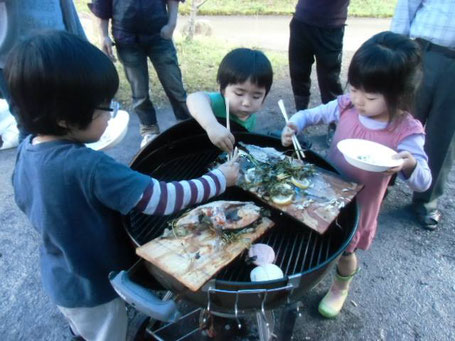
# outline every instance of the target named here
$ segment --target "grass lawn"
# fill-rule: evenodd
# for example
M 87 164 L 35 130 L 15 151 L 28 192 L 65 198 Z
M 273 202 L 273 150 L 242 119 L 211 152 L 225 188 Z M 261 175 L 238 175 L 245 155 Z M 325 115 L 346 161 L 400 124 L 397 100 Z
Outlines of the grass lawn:
M 239 45 L 233 46 L 222 44 L 213 38 L 202 37 L 198 37 L 191 42 L 178 38 L 175 41 L 181 69 L 183 77 L 184 85 L 188 93 L 202 90 L 213 91 L 217 91 L 216 75 L 219 64 L 226 53 Z M 288 67 L 287 53 L 282 52 L 268 51 L 264 51 L 270 60 L 273 66 L 276 80 L 284 77 Z M 149 67 L 152 101 L 158 105 L 167 105 L 167 98 L 164 92 L 153 68 L 149 62 Z M 120 87 L 116 97 L 122 104 L 130 104 L 131 91 L 124 74 L 122 65 L 117 61 L 115 64 L 120 76 Z
M 258 15 L 291 15 L 294 11 L 297 0 L 249 0 L 245 1 L 231 0 L 208 0 L 200 9 L 200 13 L 204 15 L 247 15 L 251 14 Z M 351 0 L 349 11 L 349 15 L 355 16 L 374 17 L 388 17 L 392 16 L 397 0 Z M 181 5 L 181 9 L 180 13 L 185 14 L 189 13 L 191 1 L 187 0 L 185 4 Z
M 224 55 L 234 47 L 227 44 L 223 44 L 213 38 L 197 37 L 194 41 L 189 42 L 177 37 L 176 44 L 185 87 L 188 93 L 200 90 L 217 90 L 216 77 L 217 68 Z M 289 15 L 293 13 L 297 0 L 208 0 L 201 8 L 200 14 L 239 15 L 253 14 L 258 15 L 278 14 Z M 390 17 L 393 13 L 397 0 L 351 0 L 349 11 L 350 15 L 373 17 Z M 265 51 L 267 56 L 271 59 L 275 74 L 275 79 L 279 79 L 284 76 L 288 66 L 287 53 Z M 149 66 L 151 85 L 152 100 L 158 105 L 167 105 L 167 99 L 157 78 L 153 67 Z M 116 98 L 125 104 L 130 103 L 131 92 L 120 63 L 116 61 L 116 66 L 120 76 L 120 88 Z M 75 4 L 79 13 L 88 13 L 87 4 L 92 0 L 74 0 Z M 187 0 L 180 7 L 180 14 L 188 14 L 192 0 Z M 98 39 L 89 39 L 94 43 Z
M 200 14 L 205 15 L 287 15 L 293 14 L 297 0 L 208 0 L 200 9 Z M 397 0 L 351 0 L 349 8 L 349 15 L 353 16 L 372 17 L 392 17 Z M 92 0 L 74 0 L 79 12 L 88 12 L 86 4 Z M 188 14 L 192 0 L 186 0 L 186 2 L 180 6 L 180 14 Z

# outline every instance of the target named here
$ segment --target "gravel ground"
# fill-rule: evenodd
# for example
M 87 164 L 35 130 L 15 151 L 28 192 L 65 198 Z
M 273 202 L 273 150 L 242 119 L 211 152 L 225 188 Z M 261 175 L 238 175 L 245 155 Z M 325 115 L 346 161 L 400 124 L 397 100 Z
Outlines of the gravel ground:
M 443 220 L 436 231 L 430 232 L 422 229 L 417 223 L 409 208 L 412 192 L 400 181 L 393 187 L 384 202 L 380 217 L 378 234 L 372 248 L 366 252 L 358 252 L 361 270 L 355 278 L 346 304 L 338 319 L 324 320 L 317 312 L 317 304 L 329 286 L 330 276 L 328 276 L 302 300 L 303 305 L 302 316 L 298 318 L 293 336 L 294 340 L 455 340 L 455 304 L 455 240 L 454 231 L 455 213 L 453 196 L 455 183 L 455 174 L 452 170 L 441 205 Z M 57 341 L 70 339 L 66 322 L 42 290 L 38 265 L 39 237 L 15 205 L 10 181 L 15 161 L 15 150 L 0 151 L 0 340 L 42 340 Z M 258 124 L 258 129 L 262 131 L 279 129 L 283 124 L 275 102 L 280 98 L 291 106 L 291 93 L 289 80 L 275 82 Z M 122 143 L 107 152 L 121 162 L 128 163 L 139 149 L 138 119 L 132 115 L 127 136 Z M 309 129 L 308 136 L 313 143 L 313 149 L 324 155 L 325 126 Z M 163 128 L 173 124 L 173 116 L 168 107 L 158 109 L 160 123 Z M 319 101 L 315 85 L 312 105 L 316 105 Z M 349 51 L 344 56 L 344 66 L 348 65 L 351 55 Z M 253 332 L 249 339 L 258 339 Z

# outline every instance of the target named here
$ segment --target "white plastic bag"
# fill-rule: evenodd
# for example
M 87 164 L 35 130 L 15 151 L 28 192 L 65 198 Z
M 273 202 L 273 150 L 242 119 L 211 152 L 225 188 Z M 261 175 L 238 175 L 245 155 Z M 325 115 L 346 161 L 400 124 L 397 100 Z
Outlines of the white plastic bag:
M 9 107 L 6 101 L 0 98 L 0 135 L 1 139 L 0 146 L 0 150 L 12 148 L 16 147 L 19 143 L 19 132 L 17 128 L 17 123 L 14 117 L 9 111 Z

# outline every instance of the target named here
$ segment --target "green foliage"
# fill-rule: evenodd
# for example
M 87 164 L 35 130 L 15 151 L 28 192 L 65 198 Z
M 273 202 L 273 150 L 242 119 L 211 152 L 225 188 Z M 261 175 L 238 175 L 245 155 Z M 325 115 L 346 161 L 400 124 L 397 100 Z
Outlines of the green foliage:
M 199 10 L 199 15 L 292 15 L 298 0 L 212 0 L 208 0 Z M 392 17 L 397 0 L 351 0 L 349 8 L 349 15 L 367 17 Z M 189 14 L 192 0 L 186 0 L 186 2 L 180 6 L 180 14 Z
M 204 15 L 248 15 L 263 14 L 267 15 L 276 14 L 288 14 L 293 13 L 297 0 L 246 0 L 242 1 L 236 0 L 208 0 L 201 8 L 200 6 L 199 14 Z M 191 7 L 191 0 L 188 0 L 180 6 L 180 13 L 184 14 L 188 14 Z
M 202 15 L 292 15 L 294 11 L 297 0 L 208 0 L 200 9 L 199 14 Z M 349 8 L 349 15 L 365 17 L 392 17 L 397 0 L 351 0 Z M 81 13 L 85 13 L 89 12 L 87 5 L 92 0 L 75 0 L 76 9 Z M 179 12 L 183 15 L 188 15 L 190 10 L 192 0 L 186 0 L 185 3 L 181 4 Z
M 88 13 L 90 12 L 87 6 L 87 4 L 93 2 L 90 0 L 74 0 L 74 2 L 76 9 L 78 12 L 79 13 Z
M 392 17 L 395 9 L 396 4 L 398 0 L 351 0 L 351 4 L 349 8 L 349 16 L 368 17 Z

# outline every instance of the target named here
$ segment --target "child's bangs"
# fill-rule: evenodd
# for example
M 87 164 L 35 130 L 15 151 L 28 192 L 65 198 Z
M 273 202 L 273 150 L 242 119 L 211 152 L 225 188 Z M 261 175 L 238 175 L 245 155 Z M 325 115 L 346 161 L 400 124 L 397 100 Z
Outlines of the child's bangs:
M 390 70 L 383 61 L 371 58 L 369 61 L 361 63 L 351 63 L 348 74 L 348 83 L 355 87 L 370 93 L 378 93 L 385 94 L 389 92 L 391 83 L 389 84 L 391 79 L 390 74 Z
M 249 80 L 252 83 L 260 87 L 267 87 L 271 83 L 270 68 L 267 68 L 251 60 L 250 63 L 239 63 L 234 70 L 234 68 L 228 71 L 229 79 L 229 84 L 238 84 L 243 83 Z
M 267 57 L 260 51 L 243 48 L 239 48 L 228 53 L 223 59 L 218 70 L 217 80 L 222 90 L 226 88 L 229 84 L 236 84 L 243 83 L 249 80 L 254 84 L 260 87 L 264 87 L 267 94 L 270 89 L 273 79 L 273 72 L 271 64 Z

